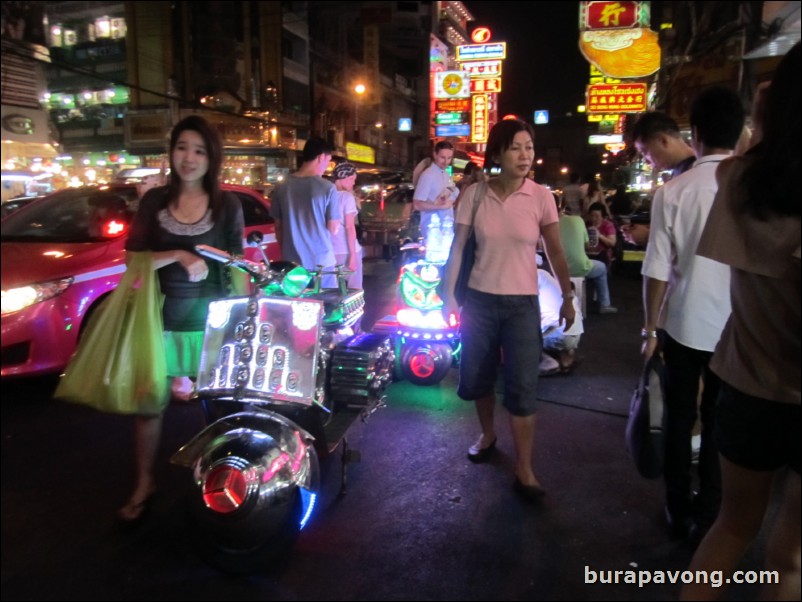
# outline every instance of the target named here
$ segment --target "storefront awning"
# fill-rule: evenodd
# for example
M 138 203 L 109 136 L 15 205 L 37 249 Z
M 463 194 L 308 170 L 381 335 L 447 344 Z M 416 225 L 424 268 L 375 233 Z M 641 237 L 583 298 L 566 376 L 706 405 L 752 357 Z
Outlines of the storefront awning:
M 4 164 L 7 160 L 17 158 L 31 159 L 40 158 L 54 158 L 59 155 L 55 148 L 50 144 L 29 142 L 25 143 L 3 140 L 0 147 L 2 150 L 2 161 Z

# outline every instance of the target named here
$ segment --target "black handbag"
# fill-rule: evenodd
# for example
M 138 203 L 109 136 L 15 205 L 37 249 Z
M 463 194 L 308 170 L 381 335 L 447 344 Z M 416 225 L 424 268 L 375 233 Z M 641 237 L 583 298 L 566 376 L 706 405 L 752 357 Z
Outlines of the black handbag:
M 645 366 L 641 379 L 632 396 L 630 410 L 625 434 L 627 447 L 641 477 L 652 479 L 662 475 L 664 466 L 665 450 L 664 394 L 665 388 L 664 364 L 658 353 L 654 353 Z
M 468 283 L 473 267 L 475 261 L 476 241 L 476 237 L 474 229 L 474 223 L 479 204 L 484 193 L 486 182 L 481 182 L 477 187 L 473 200 L 471 223 L 471 231 L 463 249 L 461 266 L 457 278 L 454 291 L 454 296 L 459 306 L 463 305 L 467 293 Z

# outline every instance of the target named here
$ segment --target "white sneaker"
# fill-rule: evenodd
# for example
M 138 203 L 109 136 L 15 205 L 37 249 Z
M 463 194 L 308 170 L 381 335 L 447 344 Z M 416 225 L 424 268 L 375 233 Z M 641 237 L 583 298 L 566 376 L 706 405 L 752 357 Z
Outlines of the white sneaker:
M 546 376 L 559 373 L 560 371 L 560 366 L 559 362 L 546 353 L 543 353 L 541 359 L 539 366 L 539 375 Z
M 604 307 L 600 307 L 599 312 L 601 314 L 613 314 L 618 313 L 618 309 L 616 307 L 610 306 L 602 306 Z

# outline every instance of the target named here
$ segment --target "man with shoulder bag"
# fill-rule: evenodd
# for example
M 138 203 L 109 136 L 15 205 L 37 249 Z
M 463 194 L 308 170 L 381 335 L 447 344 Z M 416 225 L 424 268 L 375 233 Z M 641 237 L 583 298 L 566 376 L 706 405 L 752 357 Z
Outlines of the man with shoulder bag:
M 664 472 L 666 491 L 665 515 L 672 536 L 698 541 L 717 517 L 721 494 L 719 461 L 713 438 L 713 424 L 720 380 L 707 366 L 730 313 L 729 283 L 730 273 L 728 266 L 695 254 L 717 190 L 715 173 L 720 162 L 730 155 L 741 133 L 744 121 L 744 111 L 738 95 L 724 87 L 706 89 L 694 100 L 691 111 L 692 146 L 698 158 L 692 168 L 671 180 L 656 192 L 652 206 L 651 231 L 642 270 L 644 281 L 644 320 L 642 354 L 647 361 L 657 352 L 659 335 L 665 367 L 665 433 L 666 449 Z M 698 465 L 698 493 L 692 490 L 692 434 L 696 421 L 701 379 L 702 385 L 699 413 L 701 420 L 701 443 Z

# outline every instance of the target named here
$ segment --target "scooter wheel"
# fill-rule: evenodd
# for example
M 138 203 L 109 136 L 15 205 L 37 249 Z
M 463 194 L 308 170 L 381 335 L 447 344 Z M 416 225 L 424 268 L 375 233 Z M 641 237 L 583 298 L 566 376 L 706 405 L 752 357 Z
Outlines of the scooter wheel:
M 401 370 L 404 377 L 415 385 L 430 386 L 439 383 L 448 373 L 452 365 L 452 350 L 450 345 L 445 343 L 415 342 L 404 344 L 401 356 Z

